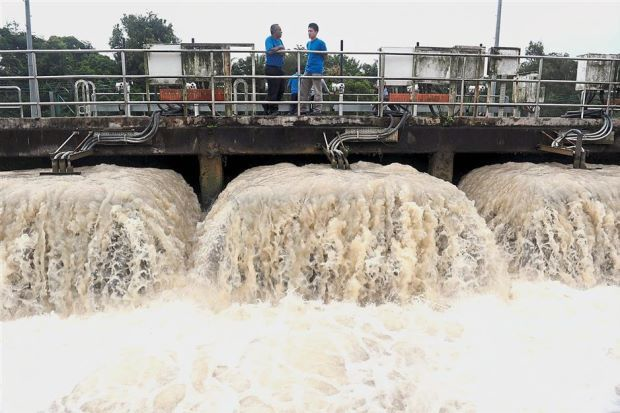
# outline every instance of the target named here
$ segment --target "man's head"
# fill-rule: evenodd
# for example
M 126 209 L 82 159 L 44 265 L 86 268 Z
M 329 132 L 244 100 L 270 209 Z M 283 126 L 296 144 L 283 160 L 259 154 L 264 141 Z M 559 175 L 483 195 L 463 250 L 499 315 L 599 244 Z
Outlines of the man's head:
M 316 37 L 318 33 L 319 29 L 318 25 L 315 23 L 310 23 L 308 26 L 308 35 L 311 40 L 314 40 Z
M 282 34 L 282 30 L 280 26 L 277 24 L 272 24 L 270 27 L 270 31 L 272 36 L 275 38 L 281 38 Z

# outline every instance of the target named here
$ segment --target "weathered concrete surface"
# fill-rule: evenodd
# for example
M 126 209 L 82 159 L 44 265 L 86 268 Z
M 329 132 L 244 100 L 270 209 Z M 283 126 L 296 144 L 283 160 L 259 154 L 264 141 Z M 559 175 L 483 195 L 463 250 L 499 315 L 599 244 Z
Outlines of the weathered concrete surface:
M 103 156 L 114 155 L 236 155 L 249 154 L 290 155 L 321 154 L 321 146 L 324 142 L 323 133 L 330 139 L 347 127 L 380 127 L 388 125 L 389 119 L 373 117 L 353 117 L 237 116 L 233 117 L 166 117 L 162 119 L 159 131 L 151 143 L 142 145 L 129 145 L 97 147 L 96 153 Z M 537 118 L 456 118 L 447 125 L 439 119 L 417 117 L 411 119 L 399 133 L 399 141 L 395 143 L 350 143 L 350 152 L 361 154 L 403 154 L 444 152 L 461 153 L 537 153 L 536 145 L 549 142 L 542 132 L 550 133 L 554 130 L 576 127 L 589 130 L 597 130 L 601 121 L 589 119 Z M 97 118 L 58 118 L 30 119 L 6 118 L 0 119 L 0 157 L 41 157 L 53 152 L 75 129 L 83 132 L 75 139 L 75 145 L 90 130 L 114 128 L 139 129 L 147 125 L 148 117 L 101 117 Z M 592 152 L 620 153 L 620 138 L 610 145 L 589 145 L 588 150 Z M 620 121 L 615 120 L 615 128 L 620 127 Z
M 431 155 L 429 163 L 429 174 L 433 176 L 452 183 L 454 164 L 454 153 L 450 152 L 437 152 Z
M 387 125 L 390 121 L 386 118 L 379 118 L 375 116 L 348 116 L 344 117 L 330 116 L 247 116 L 213 117 L 207 116 L 193 117 L 171 116 L 162 118 L 161 127 L 180 127 L 184 128 L 216 126 L 320 126 L 357 125 L 376 126 Z M 0 130 L 54 128 L 71 129 L 139 127 L 147 122 L 148 118 L 139 116 L 129 117 L 112 116 L 108 117 L 41 118 L 37 119 L 25 118 L 0 118 Z M 497 126 L 530 127 L 551 127 L 596 126 L 601 122 L 595 119 L 552 118 L 516 118 L 456 117 L 450 126 Z M 441 126 L 443 121 L 439 118 L 421 117 L 412 117 L 407 124 L 417 126 Z M 620 126 L 620 120 L 615 120 L 616 126 Z

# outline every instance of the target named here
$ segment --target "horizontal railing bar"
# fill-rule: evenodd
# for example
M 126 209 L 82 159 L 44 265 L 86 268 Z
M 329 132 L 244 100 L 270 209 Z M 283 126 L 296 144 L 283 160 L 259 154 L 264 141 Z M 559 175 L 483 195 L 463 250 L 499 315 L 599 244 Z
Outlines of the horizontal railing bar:
M 341 79 L 350 80 L 378 80 L 382 78 L 378 76 L 327 75 L 323 76 L 263 75 L 221 75 L 207 76 L 185 75 L 124 75 L 128 79 L 174 79 L 179 78 L 193 80 L 202 80 L 207 81 L 212 78 L 217 79 L 298 79 L 318 79 L 337 80 Z M 397 81 L 410 81 L 414 83 L 423 83 L 424 81 L 443 82 L 458 82 L 462 81 L 469 82 L 524 83 L 546 83 L 569 84 L 588 84 L 599 85 L 604 84 L 606 89 L 610 85 L 620 85 L 620 81 L 615 81 L 611 82 L 605 81 L 567 80 L 557 79 L 525 79 L 521 78 L 505 79 L 477 78 L 463 78 L 459 77 L 453 78 L 425 77 L 383 77 L 384 81 L 394 80 Z M 35 79 L 43 80 L 66 79 L 122 79 L 123 75 L 38 75 L 36 76 L 8 76 L 0 77 L 0 81 L 5 80 L 24 80 Z M 178 84 L 171 83 L 170 86 L 178 86 Z M 396 87 L 398 86 L 385 85 L 389 87 Z M 158 84 L 159 87 L 166 84 Z
M 480 58 L 479 57 L 501 59 L 536 59 L 559 60 L 588 61 L 620 61 L 620 56 L 616 57 L 582 57 L 560 56 L 544 55 L 546 56 L 534 55 L 503 55 L 484 53 L 455 53 L 433 52 L 410 52 L 378 51 L 322 51 L 289 49 L 284 51 L 276 52 L 281 54 L 290 53 L 298 54 L 303 53 L 309 53 L 333 55 L 371 55 L 418 56 L 440 56 Z M 28 49 L 12 50 L 2 49 L 0 54 L 57 53 L 118 53 L 122 52 L 129 53 L 233 53 L 258 54 L 266 54 L 268 51 L 258 50 L 214 49 Z
M 324 100 L 302 101 L 269 101 L 265 100 L 247 101 L 240 100 L 220 101 L 215 101 L 215 105 L 236 104 L 295 104 L 300 103 L 304 104 L 363 105 L 376 105 L 382 102 L 384 106 L 391 105 L 402 105 L 409 106 L 413 105 L 426 106 L 459 106 L 462 102 L 430 102 L 416 101 L 412 102 L 378 101 L 337 101 L 333 100 L 329 101 Z M 52 102 L 4 102 L 1 104 L 20 106 L 30 106 L 38 104 L 48 106 L 78 105 L 83 106 L 110 105 L 124 105 L 124 100 L 117 101 L 100 101 L 92 102 L 74 101 Z M 505 103 L 463 102 L 464 106 L 514 107 L 525 106 L 535 106 L 536 102 Z M 129 104 L 133 105 L 140 104 L 156 106 L 158 104 L 211 104 L 214 102 L 209 100 L 201 101 L 130 101 Z M 567 103 L 539 103 L 538 106 L 545 107 L 575 107 L 598 108 L 607 108 L 606 104 L 598 105 L 593 104 Z M 610 108 L 620 108 L 620 105 L 609 105 Z

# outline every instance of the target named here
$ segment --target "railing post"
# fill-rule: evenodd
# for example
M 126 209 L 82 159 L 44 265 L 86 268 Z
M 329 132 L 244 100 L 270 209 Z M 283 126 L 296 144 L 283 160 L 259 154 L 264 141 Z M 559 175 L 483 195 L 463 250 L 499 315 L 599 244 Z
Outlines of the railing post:
M 255 77 L 256 73 L 256 63 L 255 61 L 256 57 L 254 46 L 252 46 L 251 58 L 252 82 L 252 102 L 256 102 L 256 81 Z M 250 106 L 252 106 L 252 115 L 254 116 L 256 112 L 256 104 L 254 103 Z
M 211 86 L 212 116 L 214 117 L 216 116 L 215 101 L 215 83 L 214 74 L 215 70 L 214 63 L 214 53 L 210 52 L 211 79 L 210 80 Z
M 297 107 L 297 116 L 301 116 L 301 79 L 302 74 L 301 71 L 301 51 L 297 49 L 297 71 L 298 75 L 297 80 L 298 86 Z
M 121 58 L 122 79 L 123 85 L 123 97 L 125 112 L 125 117 L 129 117 L 130 115 L 128 88 L 126 77 L 126 64 L 125 51 L 123 50 L 120 52 Z
M 417 116 L 418 112 L 418 105 L 414 103 L 417 102 L 417 94 L 415 89 L 416 85 L 416 81 L 415 77 L 417 65 L 417 61 L 415 52 L 415 48 L 412 56 L 411 56 L 413 60 L 412 64 L 411 83 L 411 89 L 410 98 L 412 105 L 413 103 L 412 110 L 412 116 Z
M 617 72 L 618 70 L 617 65 L 620 65 L 620 61 L 611 61 L 610 68 L 610 73 L 608 89 L 608 93 L 606 105 L 606 113 L 611 116 L 610 109 L 611 97 L 613 88 L 614 76 L 614 69 L 615 67 Z
M 461 83 L 460 92 L 461 98 L 459 110 L 459 116 L 464 116 L 464 101 L 465 91 L 464 89 L 465 75 L 466 57 L 462 57 L 462 64 L 461 79 Z
M 494 73 L 491 77 L 491 81 L 485 81 L 486 91 L 486 102 L 487 104 L 485 108 L 485 117 L 492 117 L 492 105 L 494 100 L 494 96 L 496 87 L 496 83 L 493 81 L 496 79 L 496 75 Z
M 535 108 L 535 112 L 534 117 L 537 118 L 539 117 L 540 108 L 539 105 L 540 96 L 541 84 L 542 77 L 543 63 L 544 58 L 541 56 L 539 59 L 538 77 L 537 84 L 536 93 Z
M 383 100 L 385 84 L 384 76 L 385 72 L 385 55 L 380 52 L 379 57 L 378 63 L 379 65 L 378 69 L 379 75 L 378 100 L 378 110 L 377 112 L 379 117 L 383 117 Z

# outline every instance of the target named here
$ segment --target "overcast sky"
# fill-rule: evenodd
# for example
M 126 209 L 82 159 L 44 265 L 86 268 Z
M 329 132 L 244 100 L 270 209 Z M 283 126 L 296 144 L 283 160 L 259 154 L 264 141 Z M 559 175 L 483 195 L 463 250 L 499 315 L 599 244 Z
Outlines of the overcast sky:
M 90 42 L 97 48 L 107 48 L 113 25 L 118 23 L 123 14 L 153 12 L 172 23 L 177 36 L 187 43 L 193 37 L 198 42 L 232 42 L 255 43 L 259 48 L 263 46 L 271 23 L 278 23 L 283 27 L 283 42 L 288 49 L 307 41 L 307 24 L 314 21 L 320 25 L 319 37 L 325 40 L 330 50 L 338 50 L 340 38 L 344 40 L 345 50 L 365 51 L 374 50 L 382 46 L 413 46 L 417 42 L 426 46 L 476 45 L 481 43 L 488 47 L 494 42 L 497 1 L 367 1 L 299 1 L 293 0 L 269 2 L 214 1 L 78 0 L 69 1 L 31 0 L 32 27 L 35 34 L 46 38 L 52 35 L 71 35 Z M 543 41 L 546 52 L 567 52 L 574 56 L 583 53 L 620 53 L 620 0 L 594 1 L 545 1 L 503 0 L 500 45 L 525 49 L 530 40 Z M 24 0 L 0 0 L 0 24 L 15 21 L 25 28 Z

